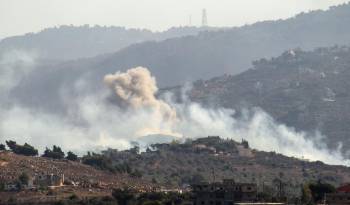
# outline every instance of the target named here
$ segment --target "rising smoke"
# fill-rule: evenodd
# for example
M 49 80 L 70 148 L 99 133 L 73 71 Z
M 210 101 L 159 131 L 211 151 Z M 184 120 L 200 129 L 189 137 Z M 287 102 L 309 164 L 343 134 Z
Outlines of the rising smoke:
M 219 135 L 225 138 L 230 138 L 239 141 L 243 138 L 249 141 L 251 147 L 266 151 L 275 151 L 290 156 L 303 157 L 313 160 L 320 160 L 332 164 L 343 164 L 350 165 L 349 161 L 344 159 L 339 149 L 331 152 L 323 142 L 321 133 L 310 136 L 302 132 L 297 132 L 292 128 L 276 123 L 273 118 L 260 109 L 254 109 L 243 111 L 243 115 L 238 118 L 233 118 L 234 110 L 222 108 L 205 108 L 199 104 L 190 101 L 184 96 L 183 103 L 177 103 L 168 98 L 160 99 L 156 97 L 158 90 L 155 79 L 147 69 L 140 67 L 130 69 L 123 73 L 119 72 L 105 76 L 104 81 L 107 88 L 98 93 L 84 92 L 80 95 L 74 96 L 66 94 L 62 95 L 62 102 L 66 102 L 68 113 L 65 117 L 25 107 L 14 101 L 8 102 L 8 96 L 3 93 L 10 93 L 15 85 L 32 70 L 35 60 L 26 55 L 21 61 L 20 65 L 8 56 L 2 57 L 0 64 L 1 81 L 0 88 L 3 98 L 0 102 L 0 143 L 10 138 L 21 143 L 28 142 L 42 149 L 53 144 L 60 145 L 66 150 L 71 150 L 83 153 L 89 150 L 100 150 L 109 147 L 123 149 L 130 147 L 130 142 L 141 140 L 143 136 L 155 134 L 170 135 L 179 139 L 202 137 L 210 135 Z M 80 85 L 69 89 L 83 89 L 89 82 L 82 78 L 75 84 Z M 116 101 L 110 101 L 111 96 Z
M 150 119 L 157 122 L 155 126 L 145 126 L 144 129 L 139 131 L 138 135 L 157 134 L 166 134 L 179 136 L 179 133 L 172 132 L 174 126 L 177 121 L 176 110 L 167 103 L 160 99 L 156 99 L 156 94 L 158 90 L 155 78 L 151 76 L 151 74 L 148 69 L 141 67 L 129 69 L 126 73 L 117 72 L 117 73 L 113 75 L 105 75 L 104 81 L 115 93 L 119 103 L 130 109 L 135 110 L 142 110 L 146 111 L 150 115 Z

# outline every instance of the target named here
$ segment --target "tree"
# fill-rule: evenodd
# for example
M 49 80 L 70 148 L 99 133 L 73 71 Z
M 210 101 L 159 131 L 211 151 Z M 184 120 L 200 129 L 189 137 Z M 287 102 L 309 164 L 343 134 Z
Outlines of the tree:
M 18 189 L 22 189 L 25 187 L 23 186 L 29 185 L 29 178 L 28 174 L 23 172 L 18 178 L 17 182 L 16 182 Z
M 57 154 L 61 159 L 64 158 L 65 155 L 61 148 L 59 146 L 55 146 L 54 144 L 53 148 L 53 152 L 56 153 L 57 153 Z
M 136 178 L 141 178 L 142 176 L 142 172 L 140 170 L 136 169 L 129 175 Z
M 77 161 L 78 160 L 78 156 L 72 152 L 70 150 L 67 154 L 67 155 L 66 159 L 72 161 Z
M 0 144 L 0 151 L 6 151 L 6 146 L 4 144 Z
M 327 193 L 332 193 L 336 191 L 335 187 L 330 184 L 326 183 L 322 183 L 321 181 L 316 182 L 318 183 L 313 183 L 309 184 L 309 187 L 311 191 L 313 199 L 314 202 L 318 202 L 324 199 L 324 195 Z
M 28 174 L 23 172 L 19 177 L 20 178 L 18 178 L 20 183 L 23 185 L 27 185 L 29 181 L 29 177 Z
M 48 149 L 50 148 L 46 148 L 46 150 L 45 150 L 43 155 L 41 156 L 44 157 L 56 159 L 63 159 L 65 155 L 64 153 L 59 146 L 56 146 L 54 145 L 52 150 Z
M 136 145 L 132 148 L 128 150 L 130 151 L 128 152 L 135 154 L 135 155 L 140 153 L 140 147 Z
M 4 191 L 5 187 L 5 182 L 1 180 L 0 181 L 0 192 L 3 191 Z
M 38 150 L 36 149 L 32 146 L 26 143 L 21 147 L 20 145 L 20 153 L 21 153 L 28 156 L 34 156 L 38 155 Z
M 26 143 L 23 145 L 16 145 L 18 144 L 14 141 L 10 140 L 11 141 L 6 141 L 7 146 L 11 149 L 10 150 L 16 154 L 24 155 L 29 156 L 34 156 L 38 155 L 38 150 L 36 149 L 32 146 Z
M 6 141 L 7 146 L 9 147 L 11 151 L 14 151 L 15 150 L 17 145 L 15 141 L 9 140 L 10 141 Z
M 133 190 L 126 188 L 124 189 L 114 189 L 112 192 L 112 196 L 117 200 L 118 204 L 119 205 L 128 205 L 131 200 L 135 198 L 134 197 Z
M 113 172 L 117 171 L 116 170 L 115 167 L 113 167 L 111 159 L 103 155 L 94 153 L 92 152 L 93 153 L 88 152 L 88 154 L 82 157 L 82 161 L 83 163 L 94 167 L 103 170 L 107 170 Z
M 312 194 L 310 188 L 309 189 L 309 184 L 305 184 L 304 186 L 303 184 L 302 191 L 302 197 L 301 199 L 303 203 L 309 205 L 307 204 L 312 204 Z
M 200 183 L 206 180 L 205 179 L 202 174 L 196 173 L 198 174 L 193 174 L 191 177 L 190 182 L 189 180 L 189 184 L 195 184 Z
M 330 184 L 326 183 L 321 183 L 323 182 L 319 181 L 316 183 L 309 183 L 304 185 L 302 191 L 302 200 L 304 204 L 313 204 L 321 201 L 324 199 L 324 195 L 327 193 L 332 193 L 336 191 L 335 187 Z
M 247 140 L 242 139 L 242 142 L 241 143 L 245 149 L 248 149 L 249 148 L 249 144 Z
M 161 205 L 162 203 L 158 201 L 147 201 L 142 204 L 144 205 Z

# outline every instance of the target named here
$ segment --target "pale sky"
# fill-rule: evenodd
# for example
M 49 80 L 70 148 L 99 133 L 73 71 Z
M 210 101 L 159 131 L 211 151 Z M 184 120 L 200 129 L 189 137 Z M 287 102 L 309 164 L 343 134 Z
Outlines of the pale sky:
M 97 24 L 111 26 L 109 25 L 137 28 L 146 28 L 154 30 L 164 30 L 170 27 L 188 25 L 190 16 L 192 16 L 192 25 L 200 25 L 201 19 L 201 10 L 206 7 L 208 15 L 208 22 L 210 26 L 238 26 L 253 23 L 257 21 L 274 19 L 287 18 L 303 11 L 319 9 L 326 9 L 330 6 L 347 2 L 350 0 L 0 0 L 0 39 L 8 36 L 17 35 L 29 32 L 37 32 L 44 28 L 62 25 L 79 25 L 88 24 L 93 25 Z

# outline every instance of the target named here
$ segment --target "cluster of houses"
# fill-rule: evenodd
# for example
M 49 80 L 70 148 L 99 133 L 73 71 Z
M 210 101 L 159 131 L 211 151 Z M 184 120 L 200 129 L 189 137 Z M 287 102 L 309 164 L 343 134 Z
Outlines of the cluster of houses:
M 4 191 L 17 191 L 21 189 L 30 190 L 32 190 L 42 188 L 53 188 L 63 186 L 64 182 L 64 174 L 41 173 L 37 173 L 32 176 L 28 176 L 27 182 L 25 184 L 19 183 L 19 179 L 6 179 L 3 187 Z
M 253 202 L 257 200 L 257 185 L 252 183 L 237 183 L 232 179 L 226 179 L 221 182 L 207 183 L 203 183 L 192 185 L 192 190 L 195 197 L 193 203 L 195 205 L 233 205 L 237 202 Z
M 348 184 L 338 187 L 335 193 L 333 193 L 325 194 L 325 204 L 330 205 L 350 205 L 350 184 Z
M 244 205 L 253 204 L 285 204 L 283 203 L 259 203 L 257 195 L 257 185 L 252 183 L 237 183 L 232 179 L 226 179 L 221 182 L 207 183 L 201 183 L 192 185 L 192 191 L 194 195 L 193 205 L 223 205 L 246 204 Z M 337 188 L 335 193 L 330 193 L 326 194 L 322 203 L 324 205 L 350 205 L 350 184 L 346 184 Z

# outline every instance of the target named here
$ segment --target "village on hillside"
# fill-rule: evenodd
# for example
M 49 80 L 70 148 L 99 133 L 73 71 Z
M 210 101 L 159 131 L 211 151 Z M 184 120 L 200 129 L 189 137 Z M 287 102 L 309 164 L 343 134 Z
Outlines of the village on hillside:
M 108 150 L 102 154 L 90 153 L 80 158 L 70 151 L 66 158 L 60 147 L 56 146 L 51 149 L 47 149 L 42 156 L 38 156 L 37 150 L 28 144 L 19 145 L 12 141 L 7 141 L 8 149 L 2 144 L 0 154 L 0 204 L 25 204 L 29 202 L 53 204 L 62 201 L 82 201 L 82 203 L 94 203 L 101 200 L 106 200 L 111 202 L 120 200 L 117 195 L 131 195 L 129 204 L 136 204 L 147 201 L 147 197 L 157 196 L 159 201 L 164 202 L 163 200 L 176 204 L 199 205 L 230 205 L 242 203 L 250 203 L 254 204 L 271 202 L 285 204 L 292 202 L 296 204 L 301 204 L 307 200 L 322 203 L 330 202 L 340 204 L 348 203 L 350 195 L 350 185 L 343 184 L 336 188 L 331 184 L 320 181 L 301 184 L 299 188 L 295 188 L 294 193 L 300 191 L 294 197 L 289 186 L 283 178 L 275 179 L 272 185 L 267 181 L 262 184 L 258 181 L 244 179 L 234 175 L 224 175 L 219 172 L 220 166 L 216 165 L 216 168 L 209 169 L 208 177 L 196 175 L 186 183 L 178 184 L 168 181 L 162 182 L 162 178 L 157 179 L 148 177 L 148 167 L 143 167 L 139 161 L 151 160 L 146 154 L 152 154 L 153 157 L 158 156 L 158 164 L 162 160 L 160 156 L 168 155 L 167 161 L 173 160 L 170 154 L 174 154 L 181 159 L 186 157 L 177 153 L 187 153 L 187 158 L 202 157 L 220 159 L 226 158 L 237 161 L 258 159 L 262 164 L 261 153 L 249 148 L 248 142 L 244 140 L 240 143 L 214 136 L 183 143 L 176 142 L 161 144 L 155 144 L 149 147 L 149 150 L 142 152 L 136 147 L 126 151 Z M 284 158 L 284 160 L 293 160 L 304 165 L 304 169 L 308 169 L 306 165 L 313 162 Z M 157 168 L 150 161 L 146 164 L 153 167 L 151 172 L 156 172 Z M 245 175 L 250 175 L 249 171 L 245 171 Z M 134 163 L 127 160 L 133 158 Z M 209 160 L 206 165 L 213 164 Z M 185 172 L 178 175 L 186 176 Z M 168 166 L 163 162 L 163 168 Z M 338 175 L 342 169 L 337 169 Z M 138 164 L 138 170 L 134 165 Z M 324 169 L 332 169 L 332 166 Z M 165 172 L 159 175 L 168 174 Z M 179 163 L 185 168 L 183 163 Z

